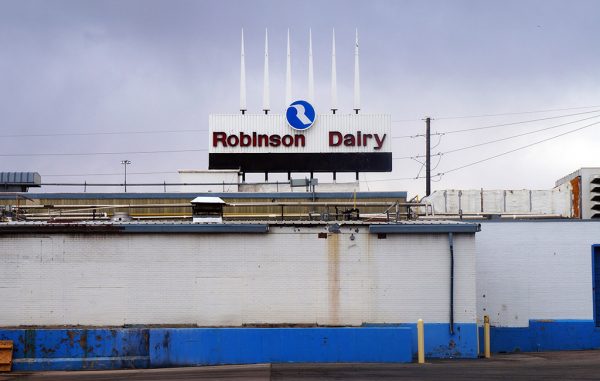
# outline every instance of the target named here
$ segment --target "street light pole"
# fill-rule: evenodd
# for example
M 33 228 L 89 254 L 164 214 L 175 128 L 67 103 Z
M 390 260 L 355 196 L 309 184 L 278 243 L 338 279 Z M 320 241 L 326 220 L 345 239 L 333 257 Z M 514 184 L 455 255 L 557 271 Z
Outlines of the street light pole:
M 127 190 L 127 165 L 131 164 L 131 161 L 126 159 L 124 161 L 123 159 L 120 163 L 124 165 L 124 191 L 126 194 Z

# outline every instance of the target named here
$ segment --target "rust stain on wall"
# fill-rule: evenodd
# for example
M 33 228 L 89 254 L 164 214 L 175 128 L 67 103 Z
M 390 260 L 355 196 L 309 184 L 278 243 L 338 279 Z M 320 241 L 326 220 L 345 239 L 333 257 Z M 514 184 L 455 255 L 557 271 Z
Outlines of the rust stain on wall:
M 572 188 L 572 206 L 573 204 L 572 217 L 575 218 L 581 218 L 580 201 L 580 187 L 581 177 L 579 176 L 570 181 Z
M 328 290 L 329 312 L 329 324 L 334 325 L 339 324 L 340 294 L 340 279 L 339 275 L 340 269 L 340 259 L 339 238 L 340 234 L 336 233 L 332 233 L 327 241 L 328 249 Z

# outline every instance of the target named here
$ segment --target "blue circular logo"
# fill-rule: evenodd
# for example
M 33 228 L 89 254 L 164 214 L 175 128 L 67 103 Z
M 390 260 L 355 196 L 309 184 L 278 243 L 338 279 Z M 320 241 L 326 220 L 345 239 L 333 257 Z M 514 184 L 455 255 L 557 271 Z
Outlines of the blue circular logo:
M 286 118 L 288 123 L 293 129 L 300 130 L 306 130 L 314 124 L 316 117 L 315 109 L 311 104 L 306 101 L 302 100 L 298 100 L 290 104 L 286 112 Z

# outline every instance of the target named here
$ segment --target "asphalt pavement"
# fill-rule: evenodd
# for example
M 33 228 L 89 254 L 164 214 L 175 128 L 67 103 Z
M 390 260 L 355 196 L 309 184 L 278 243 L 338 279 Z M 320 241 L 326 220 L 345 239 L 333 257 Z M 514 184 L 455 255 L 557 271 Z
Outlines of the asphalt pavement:
M 461 360 L 454 359 L 444 360 L 432 360 L 425 364 L 268 364 L 157 369 L 106 371 L 13 373 L 0 374 L 0 381 L 18 380 L 39 381 L 72 380 L 97 381 L 102 380 L 254 380 L 258 381 L 271 380 L 434 380 L 551 380 L 600 380 L 600 351 L 571 351 L 563 352 L 529 353 L 496 355 L 491 359 Z

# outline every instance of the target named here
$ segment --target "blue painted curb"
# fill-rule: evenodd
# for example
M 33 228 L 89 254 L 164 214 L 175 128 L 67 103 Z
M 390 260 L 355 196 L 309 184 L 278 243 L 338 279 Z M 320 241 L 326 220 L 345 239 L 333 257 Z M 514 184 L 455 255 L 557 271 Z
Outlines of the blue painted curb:
M 596 327 L 593 320 L 529 320 L 529 327 L 490 327 L 490 344 L 492 352 L 530 352 L 547 351 L 600 349 L 600 328 Z M 483 328 L 480 326 L 480 348 L 483 348 Z
M 450 325 L 447 323 L 424 323 L 425 341 L 425 354 L 426 358 L 478 358 L 477 347 L 477 325 L 474 323 L 454 323 L 454 334 L 450 334 Z M 392 326 L 406 328 L 411 330 L 413 357 L 417 357 L 417 330 L 416 323 L 402 323 L 400 324 L 365 324 L 366 327 L 387 327 Z
M 0 329 L 0 340 L 12 340 L 14 344 L 13 359 L 13 371 L 24 371 L 105 369 L 121 369 L 224 364 L 244 364 L 264 362 L 410 362 L 412 358 L 412 333 L 410 328 L 394 327 L 358 327 L 354 328 L 117 328 L 69 329 Z
M 150 363 L 152 367 L 236 364 L 301 362 L 412 362 L 412 342 L 410 329 L 397 327 L 373 328 L 211 328 L 153 329 L 150 333 Z
M 148 329 L 113 329 L 98 328 L 94 329 L 0 329 L 0 340 L 12 340 L 14 344 L 13 357 L 13 370 L 22 371 L 104 369 L 148 368 L 149 364 L 148 347 Z

